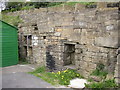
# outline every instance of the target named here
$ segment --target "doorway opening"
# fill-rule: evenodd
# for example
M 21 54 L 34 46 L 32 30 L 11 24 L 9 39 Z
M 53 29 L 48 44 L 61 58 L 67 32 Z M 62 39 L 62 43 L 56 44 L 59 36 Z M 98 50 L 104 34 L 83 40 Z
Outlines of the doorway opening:
M 64 47 L 64 63 L 65 67 L 67 65 L 73 65 L 71 66 L 75 65 L 75 44 L 65 44 Z
M 24 58 L 28 57 L 27 56 L 27 46 L 24 46 L 23 51 Z

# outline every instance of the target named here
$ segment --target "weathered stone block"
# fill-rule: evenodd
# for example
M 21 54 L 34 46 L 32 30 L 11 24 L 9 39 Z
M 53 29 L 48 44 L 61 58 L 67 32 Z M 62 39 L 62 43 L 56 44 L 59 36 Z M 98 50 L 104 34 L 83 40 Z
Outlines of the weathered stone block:
M 101 77 L 97 76 L 90 76 L 89 78 L 97 82 L 99 82 L 103 79 Z
M 67 12 L 72 12 L 73 10 L 73 13 L 75 9 L 74 6 L 70 5 L 63 5 L 64 11 Z
M 78 2 L 75 6 L 75 11 L 80 11 L 81 9 L 85 9 L 85 5 L 84 4 L 80 4 Z
M 54 33 L 54 35 L 58 37 L 62 34 L 60 32 L 58 32 Z
M 106 30 L 109 30 L 107 31 L 112 30 L 114 29 L 114 26 L 112 25 L 108 25 L 107 27 L 106 25 Z
M 120 53 L 117 57 L 117 61 L 115 69 L 115 73 L 114 76 L 116 83 L 120 85 Z
M 60 32 L 64 29 L 61 28 L 56 29 L 57 32 Z
M 73 25 L 73 27 L 76 28 L 89 28 L 87 26 L 87 22 L 83 21 L 77 21 L 73 22 L 74 27 Z
M 106 68 L 110 70 L 112 68 L 113 71 L 114 67 L 114 62 L 116 58 L 115 48 L 117 48 L 117 41 L 118 41 L 117 37 L 118 31 L 117 33 L 118 28 L 117 23 L 119 21 L 116 21 L 118 17 L 117 16 L 117 11 L 113 10 L 105 11 L 99 11 L 91 9 L 79 9 L 81 8 L 85 8 L 83 4 L 83 6 L 77 4 L 75 7 L 67 5 L 61 8 L 62 7 L 52 7 L 44 10 L 38 9 L 40 10 L 31 10 L 27 11 L 27 10 L 20 12 L 14 13 L 11 15 L 18 15 L 22 18 L 24 23 L 18 27 L 22 28 L 19 31 L 24 33 L 25 34 L 37 35 L 40 39 L 40 40 L 37 47 L 33 47 L 33 56 L 32 58 L 28 58 L 30 62 L 41 63 L 41 64 L 46 63 L 46 58 L 50 58 L 50 56 L 45 54 L 47 53 L 45 52 L 50 52 L 55 61 L 55 65 L 59 65 L 63 67 L 64 61 L 63 63 L 64 57 L 64 46 L 65 42 L 67 42 L 72 41 L 66 44 L 73 44 L 71 42 L 74 42 L 75 46 L 75 60 L 76 64 L 75 65 L 77 69 L 79 69 L 80 73 L 84 75 L 86 78 L 96 67 L 97 62 L 101 62 L 105 64 Z M 37 23 L 38 28 L 38 32 L 34 31 L 34 27 L 33 23 Z M 46 46 L 51 46 L 50 48 L 46 48 Z M 58 45 L 60 45 L 60 40 L 61 42 L 62 47 Z M 46 39 L 44 39 L 44 36 L 46 36 Z M 21 49 L 22 45 L 20 45 Z M 82 53 L 81 51 L 82 48 Z
M 114 79 L 114 75 L 112 74 L 108 74 L 106 78 L 106 80 Z
M 51 7 L 47 8 L 48 10 L 48 12 L 63 12 L 64 8 L 62 4 L 61 6 Z
M 74 14 L 75 18 L 74 16 L 75 21 L 84 21 L 85 19 L 85 14 L 83 13 L 76 13 Z
M 95 45 L 104 47 L 108 47 L 117 48 L 118 46 L 118 37 L 97 37 L 99 38 L 95 38 Z
M 75 46 L 76 49 L 81 48 L 81 45 L 77 44 Z

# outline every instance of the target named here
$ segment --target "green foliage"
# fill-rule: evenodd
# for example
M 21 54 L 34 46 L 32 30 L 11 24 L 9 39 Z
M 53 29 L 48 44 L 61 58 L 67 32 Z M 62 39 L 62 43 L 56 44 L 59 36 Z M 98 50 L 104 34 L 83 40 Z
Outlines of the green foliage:
M 30 73 L 44 73 L 46 70 L 46 68 L 44 67 L 39 67 L 34 71 Z
M 42 8 L 40 7 L 44 8 L 47 7 L 60 6 L 61 4 L 70 5 L 72 5 L 70 6 L 77 4 L 75 3 L 80 3 L 86 5 L 91 5 L 94 3 L 92 2 L 8 2 L 7 7 L 6 5 L 7 8 L 3 11 L 1 12 L 12 12 L 22 10 L 27 10 L 35 8 Z
M 4 12 L 8 12 L 6 11 L 11 12 L 16 11 L 20 10 L 20 9 L 23 5 L 25 3 L 21 2 L 8 2 L 6 6 L 6 8 Z
M 71 6 L 76 4 L 77 3 L 87 5 L 91 5 L 95 3 L 93 2 L 68 2 L 63 4 L 67 5 L 71 5 Z
M 98 63 L 97 66 L 96 70 L 97 69 L 101 71 L 104 70 L 105 65 L 101 63 Z
M 63 4 L 72 6 L 76 4 L 77 3 L 81 3 L 79 2 L 68 2 Z
M 97 76 L 106 77 L 107 73 L 108 75 L 107 71 L 101 71 L 98 69 L 97 69 L 93 71 L 91 75 Z
M 25 10 L 34 9 L 36 7 L 32 6 L 25 6 L 21 8 L 21 10 Z
M 98 63 L 96 68 L 91 74 L 91 75 L 103 77 L 106 77 L 107 73 L 108 75 L 107 71 L 104 70 L 105 65 L 101 63 Z
M 81 4 L 88 5 L 93 5 L 95 3 L 93 2 L 80 2 Z
M 63 2 L 8 2 L 8 3 L 5 10 L 1 12 L 12 12 L 22 10 L 29 10 L 30 9 L 44 7 L 42 8 L 47 7 L 49 7 L 59 5 Z
M 30 72 L 30 73 L 36 76 L 41 78 L 46 81 L 52 84 L 53 85 L 59 84 L 62 85 L 69 85 L 71 79 L 73 79 L 77 77 L 78 78 L 83 78 L 83 76 L 82 76 L 74 70 L 68 69 L 67 69 L 64 71 L 59 71 L 55 73 L 56 72 L 46 72 L 46 68 L 45 67 L 41 67 L 35 70 L 36 71 Z
M 68 69 L 64 71 L 59 71 L 56 73 L 54 73 L 55 77 L 59 79 L 59 84 L 64 85 L 69 85 L 70 80 L 76 78 L 76 77 L 79 78 L 83 78 L 83 76 L 82 76 L 74 70 L 70 69 Z
M 101 90 L 105 89 L 106 90 L 105 88 L 113 88 L 118 87 L 114 80 L 107 80 L 105 81 L 96 83 L 96 82 L 90 84 L 86 84 L 86 87 L 89 88 L 93 88 L 93 90 Z
M 86 84 L 86 87 L 89 88 L 93 88 L 93 90 L 109 90 L 105 88 L 113 88 L 118 87 L 113 78 L 113 80 L 105 80 L 106 77 L 108 73 L 106 73 L 108 72 L 104 70 L 105 66 L 104 64 L 100 63 L 98 63 L 96 69 L 90 74 L 95 76 L 99 76 L 104 80 L 101 82 L 93 82 L 93 80 L 92 79 L 88 79 L 89 82 L 92 82 L 90 84 Z
M 87 81 L 89 82 L 93 82 L 94 80 L 90 78 L 88 78 Z
M 59 6 L 64 2 L 51 2 L 53 3 L 48 3 L 47 7 Z
M 46 6 L 50 3 L 48 2 L 30 2 L 26 5 L 30 6 L 34 6 L 35 8 L 46 7 L 48 7 Z
M 18 17 L 20 16 L 11 16 L 3 14 L 2 15 L 2 20 L 12 25 L 17 27 L 20 22 L 22 22 L 22 20 Z

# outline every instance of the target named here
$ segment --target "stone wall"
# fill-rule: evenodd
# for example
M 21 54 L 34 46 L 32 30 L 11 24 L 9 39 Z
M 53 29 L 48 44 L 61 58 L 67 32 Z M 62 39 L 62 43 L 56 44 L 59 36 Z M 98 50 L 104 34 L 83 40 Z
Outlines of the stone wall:
M 116 64 L 114 77 L 116 82 L 120 85 L 120 47 L 117 51 L 117 63 Z
M 23 22 L 23 23 L 19 24 L 19 47 L 21 52 L 20 55 L 27 60 L 32 63 L 37 63 L 41 65 L 51 65 L 51 67 L 48 67 L 52 69 L 58 66 L 65 66 L 64 61 L 71 57 L 70 55 L 74 55 L 75 68 L 83 75 L 87 78 L 91 72 L 95 69 L 98 63 L 101 63 L 105 65 L 105 68 L 110 74 L 114 72 L 116 63 L 117 61 L 117 56 L 116 52 L 119 46 L 118 41 L 118 8 L 92 8 L 88 9 L 84 8 L 84 6 L 80 7 L 82 6 L 78 4 L 74 6 L 64 5 L 60 7 L 43 8 L 25 11 L 20 11 L 8 14 L 14 15 L 18 15 L 22 18 Z M 68 52 L 65 52 L 66 44 L 75 46 L 75 50 L 73 50 L 74 54 L 73 54 L 68 51 Z M 29 38 L 31 34 L 32 36 L 32 40 L 31 38 L 32 43 L 31 45 L 25 44 L 24 43 L 24 38 L 29 41 Z M 27 51 L 27 55 L 25 55 L 25 46 Z M 32 54 L 29 54 L 30 50 L 32 50 Z M 71 54 L 69 55 L 64 55 L 69 52 L 69 53 Z M 26 37 L 27 35 L 28 39 Z

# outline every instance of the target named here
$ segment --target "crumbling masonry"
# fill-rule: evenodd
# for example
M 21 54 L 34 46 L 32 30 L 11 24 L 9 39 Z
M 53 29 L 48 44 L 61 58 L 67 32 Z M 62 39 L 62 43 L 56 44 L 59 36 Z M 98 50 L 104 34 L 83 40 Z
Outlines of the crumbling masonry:
M 119 19 L 118 12 L 118 8 L 102 8 L 101 6 L 96 8 L 85 8 L 84 5 L 77 4 L 74 6 L 64 5 L 59 7 L 43 8 L 25 11 L 20 11 L 12 13 L 10 14 L 18 15 L 22 18 L 23 22 L 19 26 L 19 43 L 20 57 L 27 60 L 31 63 L 37 63 L 41 66 L 45 65 L 49 65 L 53 66 L 49 68 L 54 69 L 55 67 L 64 66 L 72 66 L 77 70 L 83 75 L 87 78 L 91 72 L 95 69 L 98 63 L 101 63 L 105 65 L 105 68 L 110 74 L 114 72 L 118 72 L 118 69 L 115 69 L 115 66 L 117 66 L 117 56 L 119 60 L 119 54 L 117 54 L 118 48 L 120 45 L 120 43 L 118 43 L 118 25 Z

